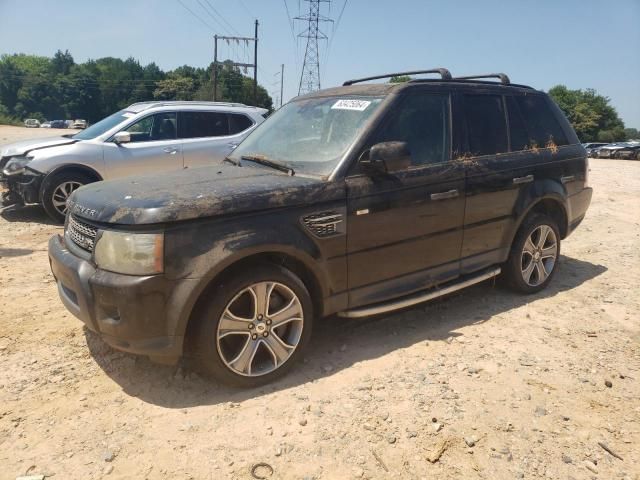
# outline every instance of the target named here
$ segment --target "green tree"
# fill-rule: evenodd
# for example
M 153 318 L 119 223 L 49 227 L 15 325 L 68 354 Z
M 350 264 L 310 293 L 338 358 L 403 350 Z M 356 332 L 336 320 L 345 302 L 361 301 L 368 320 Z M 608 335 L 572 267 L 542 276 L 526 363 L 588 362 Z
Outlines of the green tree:
M 562 110 L 568 118 L 581 141 L 585 142 L 592 141 L 599 141 L 608 142 L 624 140 L 625 136 L 624 129 L 624 124 L 613 107 L 609 104 L 610 98 L 598 94 L 594 89 L 578 90 L 571 90 L 562 84 L 549 89 L 549 94 Z
M 194 80 L 187 77 L 179 77 L 171 75 L 171 77 L 158 82 L 156 88 L 153 93 L 154 99 L 165 100 L 193 100 L 196 89 Z
M 635 128 L 626 128 L 624 129 L 625 139 L 627 140 L 640 139 L 640 132 Z
M 398 76 L 392 76 L 389 81 L 388 83 L 403 83 L 412 80 L 411 76 L 405 75 L 402 75 Z
M 66 75 L 70 73 L 71 69 L 75 63 L 73 58 L 67 49 L 64 53 L 60 50 L 58 50 L 51 61 L 52 70 L 54 74 L 59 74 Z

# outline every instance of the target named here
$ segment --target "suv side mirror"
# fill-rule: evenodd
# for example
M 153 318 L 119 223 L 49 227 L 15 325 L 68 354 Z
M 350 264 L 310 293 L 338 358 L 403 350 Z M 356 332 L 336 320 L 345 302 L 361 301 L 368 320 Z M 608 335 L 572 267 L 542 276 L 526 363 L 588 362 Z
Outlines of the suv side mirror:
M 368 152 L 368 159 L 364 155 L 360 162 L 362 166 L 369 170 L 387 172 L 399 171 L 408 168 L 411 164 L 411 154 L 408 147 L 407 142 L 395 141 L 389 141 L 376 144 L 371 147 Z
M 115 134 L 114 139 L 114 143 L 118 144 L 129 143 L 131 140 L 130 134 L 131 133 L 122 131 Z

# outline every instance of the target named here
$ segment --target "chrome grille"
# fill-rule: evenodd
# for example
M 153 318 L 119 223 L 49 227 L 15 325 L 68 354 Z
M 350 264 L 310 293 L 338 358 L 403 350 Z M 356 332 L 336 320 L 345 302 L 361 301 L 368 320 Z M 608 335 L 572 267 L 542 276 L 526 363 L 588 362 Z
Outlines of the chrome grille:
M 341 213 L 327 211 L 329 212 L 322 212 L 306 216 L 303 219 L 304 224 L 318 237 L 327 237 L 339 233 L 338 225 L 343 222 Z
M 66 234 L 79 247 L 89 252 L 93 251 L 95 240 L 97 233 L 97 228 L 94 227 L 79 220 L 73 215 L 69 215 Z

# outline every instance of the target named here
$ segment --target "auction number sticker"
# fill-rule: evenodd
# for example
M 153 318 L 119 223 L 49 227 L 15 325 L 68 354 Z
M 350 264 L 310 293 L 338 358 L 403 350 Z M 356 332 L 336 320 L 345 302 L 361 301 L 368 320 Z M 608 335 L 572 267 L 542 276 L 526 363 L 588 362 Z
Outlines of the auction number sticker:
M 358 111 L 364 111 L 371 103 L 371 101 L 360 100 L 352 99 L 340 99 L 330 108 L 333 109 L 351 110 Z

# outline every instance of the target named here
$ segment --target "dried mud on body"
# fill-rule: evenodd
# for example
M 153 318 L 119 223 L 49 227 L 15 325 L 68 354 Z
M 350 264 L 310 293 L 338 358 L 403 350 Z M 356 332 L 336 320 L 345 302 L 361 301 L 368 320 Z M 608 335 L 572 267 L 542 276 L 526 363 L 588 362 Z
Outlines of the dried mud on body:
M 592 159 L 590 179 L 595 190 L 592 206 L 580 228 L 563 243 L 558 273 L 549 289 L 533 296 L 521 296 L 487 282 L 448 297 L 392 315 L 356 321 L 332 318 L 318 324 L 308 356 L 286 379 L 256 390 L 234 390 L 211 382 L 181 368 L 156 365 L 145 359 L 114 351 L 89 332 L 61 305 L 49 268 L 46 250 L 48 238 L 62 229 L 49 223 L 37 207 L 3 214 L 0 225 L 0 479 L 13 479 L 28 472 L 64 478 L 250 479 L 252 466 L 257 474 L 275 479 L 414 478 L 474 479 L 563 478 L 639 479 L 640 470 L 640 162 Z

